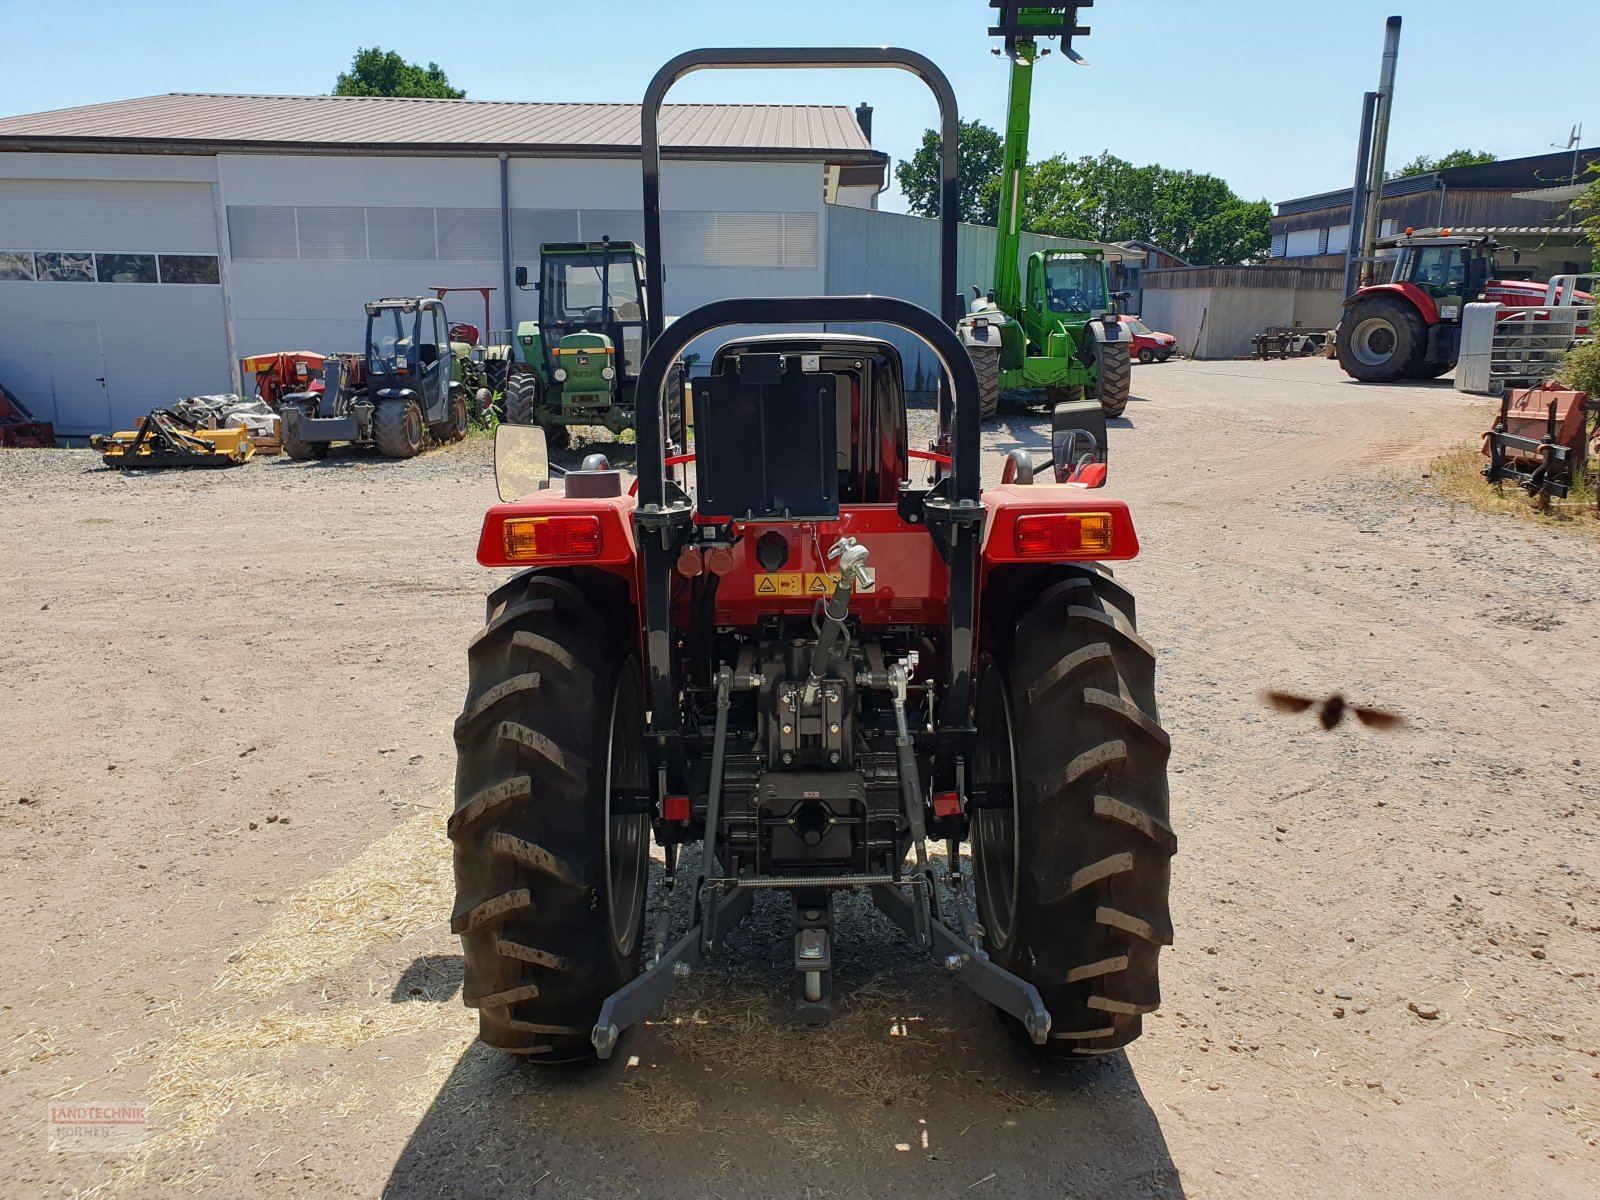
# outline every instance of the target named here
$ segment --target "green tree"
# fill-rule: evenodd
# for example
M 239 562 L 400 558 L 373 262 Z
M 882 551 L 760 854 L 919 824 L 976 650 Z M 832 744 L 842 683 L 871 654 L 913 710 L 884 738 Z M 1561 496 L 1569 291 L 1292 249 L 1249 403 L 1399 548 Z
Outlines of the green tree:
M 466 98 L 465 91 L 451 87 L 443 70 L 433 61 L 425 67 L 406 62 L 395 51 L 385 51 L 378 47 L 359 48 L 352 60 L 350 70 L 338 74 L 333 94 L 344 96 L 371 96 L 458 99 Z
M 1264 258 L 1270 245 L 1270 205 L 1265 201 L 1246 201 L 1217 176 L 1150 165 L 1141 168 L 1108 153 L 1072 159 L 1059 155 L 1029 166 L 1023 228 L 1055 236 L 1106 241 L 1144 240 L 1159 245 L 1189 261 L 1203 264 L 1252 262 Z
M 1492 153 L 1467 149 L 1456 149 L 1437 159 L 1424 155 L 1420 155 L 1394 172 L 1388 174 L 1389 179 L 1429 173 L 1448 168 L 1498 162 L 1498 156 Z
M 998 181 L 1002 165 L 1003 143 L 998 132 L 977 120 L 961 121 L 959 134 L 958 213 L 960 221 L 996 225 L 998 208 Z M 928 217 L 939 216 L 939 196 L 941 140 L 938 131 L 930 129 L 925 132 L 920 146 L 910 159 L 897 162 L 895 177 L 912 213 Z

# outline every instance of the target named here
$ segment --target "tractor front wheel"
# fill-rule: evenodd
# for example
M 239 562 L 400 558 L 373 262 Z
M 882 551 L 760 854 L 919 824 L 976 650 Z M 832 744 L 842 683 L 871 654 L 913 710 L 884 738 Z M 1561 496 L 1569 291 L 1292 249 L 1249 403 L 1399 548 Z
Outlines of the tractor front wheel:
M 389 458 L 402 459 L 413 457 L 422 451 L 424 426 L 420 405 L 413 399 L 396 399 L 378 400 L 373 421 L 374 441 L 380 453 Z
M 537 376 L 527 373 L 511 375 L 507 382 L 504 394 L 503 410 L 505 423 L 527 425 L 539 424 L 537 410 L 542 393 L 542 386 Z M 570 443 L 571 436 L 567 426 L 557 424 L 545 425 L 547 447 L 551 450 L 565 449 Z
M 987 421 L 995 417 L 998 411 L 1000 391 L 1000 354 L 998 349 L 969 346 L 968 351 L 978 379 L 980 404 L 980 421 Z
M 1153 651 L 1135 632 L 1132 598 L 1097 570 L 1080 570 L 1043 587 L 1031 605 L 1016 597 L 1022 616 L 990 623 L 979 668 L 977 710 L 979 737 L 971 777 L 1010 802 L 974 812 L 972 850 L 980 922 L 993 961 L 1036 985 L 1052 1018 L 1049 1040 L 1037 1050 L 1047 1057 L 1079 1059 L 1123 1047 L 1140 1035 L 1142 1016 L 1159 1007 L 1158 954 L 1173 939 L 1168 903 L 1170 862 L 1177 844 L 1168 821 L 1168 736 L 1157 721 Z M 996 610 L 1018 610 L 997 596 Z
M 539 393 L 538 379 L 530 374 L 518 373 L 507 378 L 502 394 L 502 408 L 504 421 L 509 424 L 528 425 L 536 424 L 536 410 Z
M 329 448 L 329 442 L 310 442 L 290 435 L 288 422 L 282 420 L 280 415 L 280 432 L 283 451 L 288 458 L 295 461 L 313 461 L 325 458 Z M 314 415 L 309 405 L 300 405 L 294 409 L 305 419 Z
M 593 1058 L 590 1034 L 605 998 L 637 975 L 649 857 L 649 816 L 612 812 L 612 796 L 649 791 L 651 778 L 645 751 L 642 672 L 619 629 L 608 629 L 591 591 L 562 576 L 528 571 L 489 596 L 488 623 L 469 648 L 469 682 L 464 710 L 454 726 L 458 754 L 455 809 L 447 828 L 454 847 L 456 898 L 450 929 L 461 937 L 465 962 L 464 1002 L 479 1011 L 479 1038 L 493 1048 L 544 1064 Z
M 1361 382 L 1390 383 L 1408 377 L 1415 363 L 1420 363 L 1426 344 L 1426 331 L 1420 313 L 1408 302 L 1384 294 L 1355 301 L 1345 312 L 1338 331 L 1337 354 L 1341 367 L 1347 375 Z
M 1095 345 L 1096 377 L 1092 395 L 1099 400 L 1106 417 L 1117 417 L 1122 415 L 1130 398 L 1132 378 L 1130 348 L 1127 343 L 1096 341 Z

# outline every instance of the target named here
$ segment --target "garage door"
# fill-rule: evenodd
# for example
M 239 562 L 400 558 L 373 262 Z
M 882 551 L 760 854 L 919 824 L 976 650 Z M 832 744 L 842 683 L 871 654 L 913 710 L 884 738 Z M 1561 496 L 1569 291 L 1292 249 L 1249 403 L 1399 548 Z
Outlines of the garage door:
M 184 396 L 229 390 L 231 383 L 211 184 L 78 180 L 0 180 L 0 330 L 0 379 L 39 419 L 54 422 L 58 436 L 77 438 L 130 425 L 138 416 Z

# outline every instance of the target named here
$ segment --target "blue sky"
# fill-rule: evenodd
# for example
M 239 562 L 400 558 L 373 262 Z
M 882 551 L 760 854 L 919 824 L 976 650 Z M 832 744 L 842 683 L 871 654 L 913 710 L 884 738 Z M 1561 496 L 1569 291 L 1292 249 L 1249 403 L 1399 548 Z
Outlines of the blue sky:
M 1078 69 L 1056 54 L 1042 62 L 1035 84 L 1032 155 L 1099 153 L 1217 174 L 1246 197 L 1278 200 L 1349 185 L 1362 91 L 1376 86 L 1385 16 L 1404 16 L 1390 164 L 1466 146 L 1511 157 L 1544 152 L 1582 120 L 1585 146 L 1600 144 L 1600 94 L 1592 85 L 1590 55 L 1600 40 L 1600 2 L 1548 0 L 1520 11 L 1505 0 L 1100 0 L 1084 17 L 1094 31 L 1078 48 L 1093 65 Z M 0 116 L 176 91 L 325 93 L 359 45 L 379 44 L 416 61 L 437 61 L 472 99 L 637 101 L 654 69 L 679 50 L 705 45 L 901 44 L 928 54 L 951 76 L 964 115 L 1000 125 L 1005 109 L 1006 68 L 990 51 L 986 0 L 802 0 L 612 0 L 608 3 L 480 0 L 465 4 L 275 0 L 269 4 L 72 0 L 22 4 L 9 4 L 0 59 Z M 914 79 L 896 72 L 701 72 L 676 86 L 672 100 L 873 104 L 877 147 L 907 157 L 936 116 L 931 98 Z M 1562 45 L 1575 49 L 1567 86 L 1544 86 Z

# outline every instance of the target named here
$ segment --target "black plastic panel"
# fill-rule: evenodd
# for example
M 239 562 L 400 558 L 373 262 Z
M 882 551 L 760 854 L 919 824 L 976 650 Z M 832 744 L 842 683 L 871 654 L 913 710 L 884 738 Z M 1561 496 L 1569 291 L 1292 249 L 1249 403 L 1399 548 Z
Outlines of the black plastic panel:
M 722 371 L 695 385 L 695 429 L 699 510 L 703 516 L 748 520 L 830 520 L 838 516 L 837 421 L 837 379 L 832 373 L 802 371 L 799 355 L 746 354 L 726 363 Z

